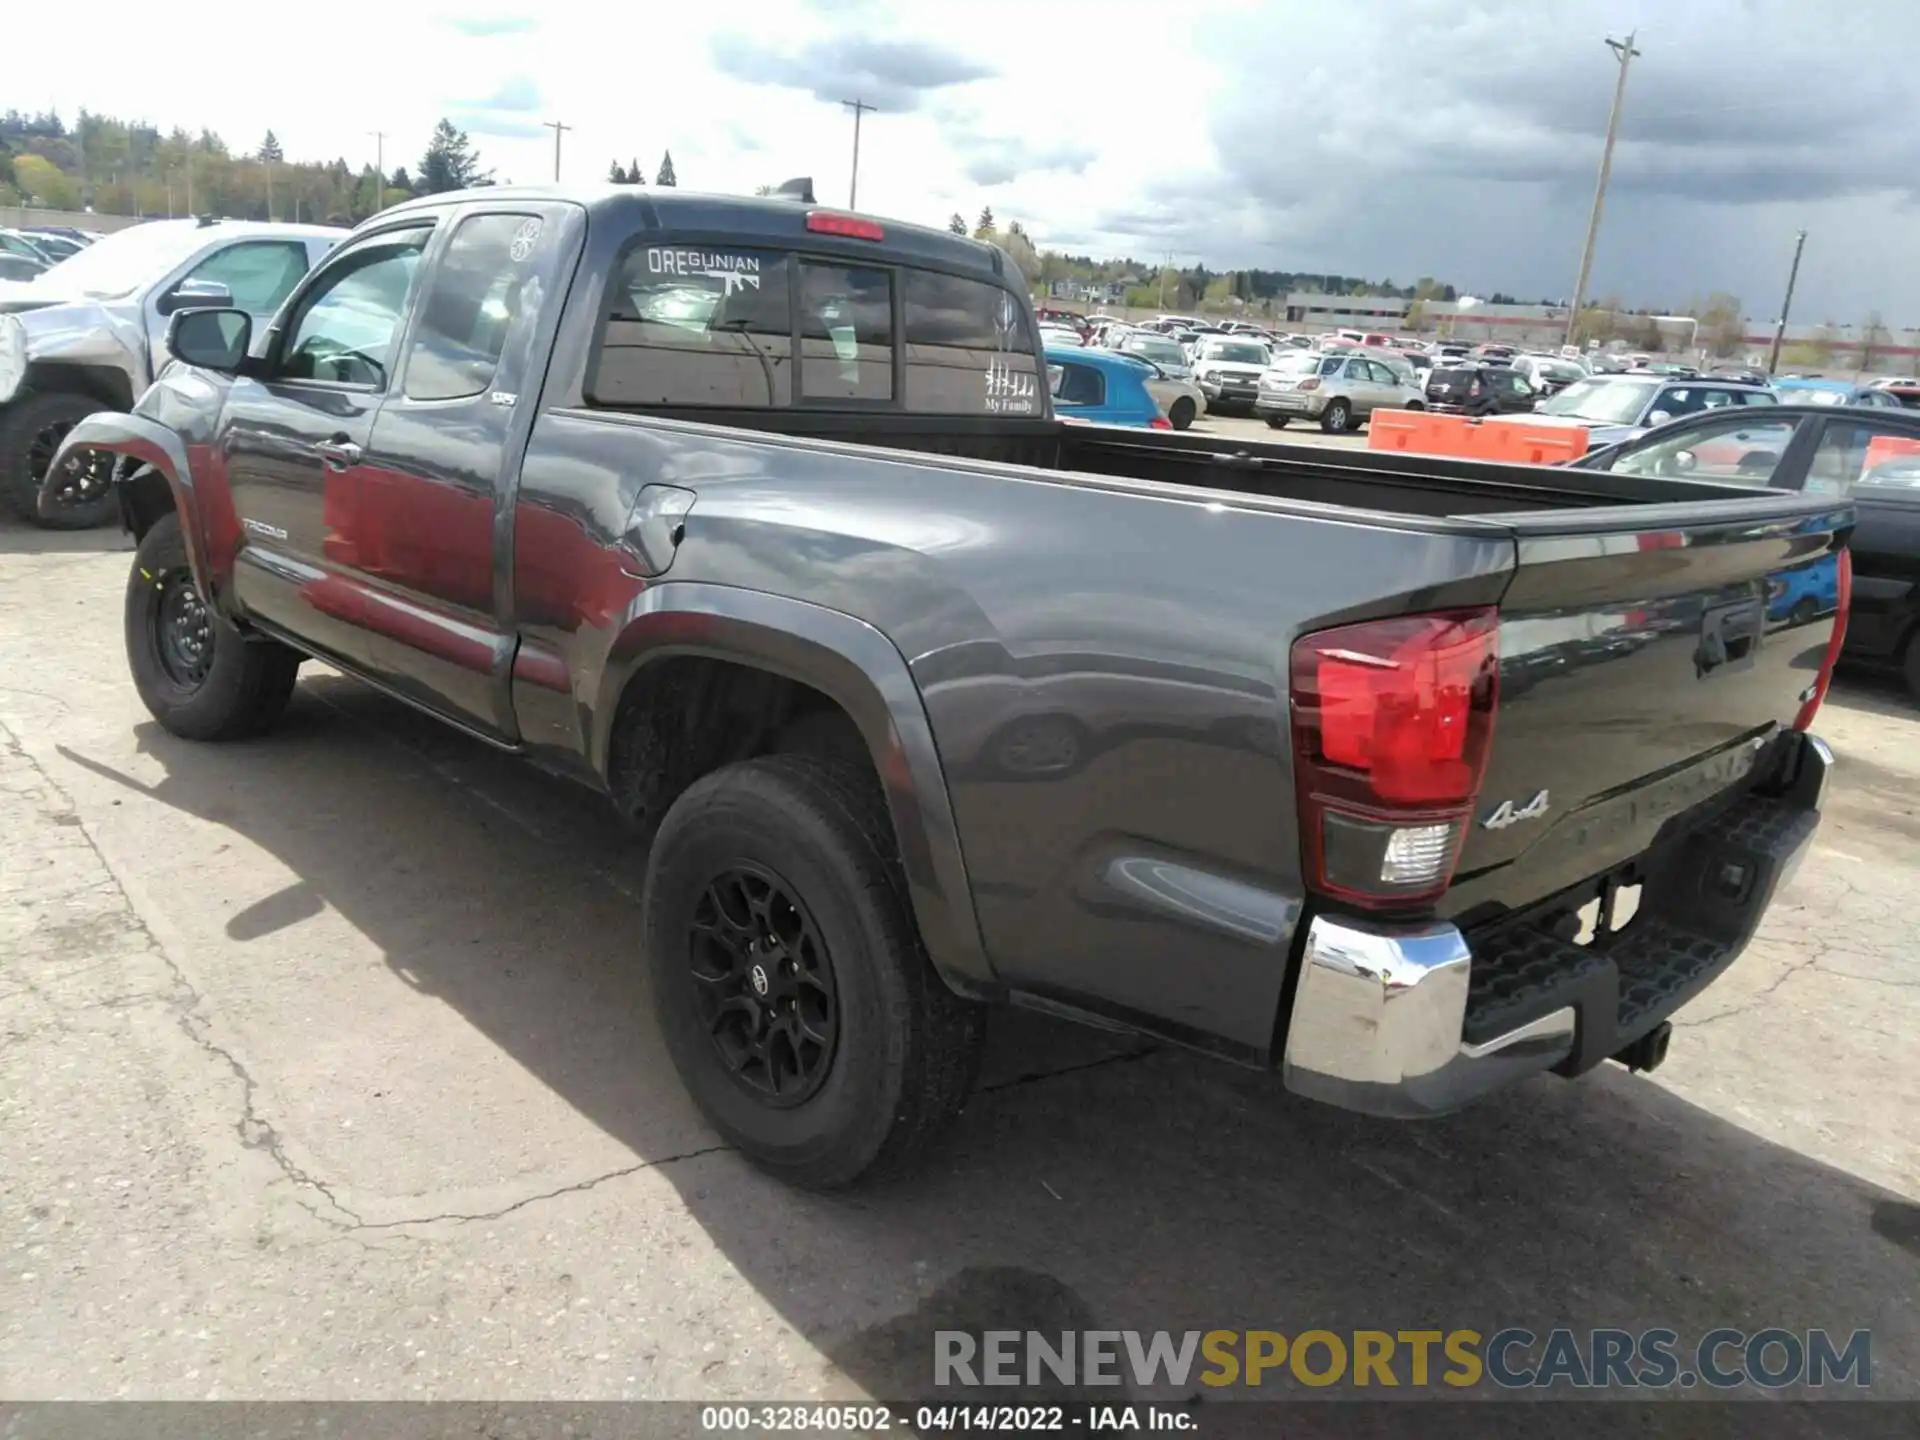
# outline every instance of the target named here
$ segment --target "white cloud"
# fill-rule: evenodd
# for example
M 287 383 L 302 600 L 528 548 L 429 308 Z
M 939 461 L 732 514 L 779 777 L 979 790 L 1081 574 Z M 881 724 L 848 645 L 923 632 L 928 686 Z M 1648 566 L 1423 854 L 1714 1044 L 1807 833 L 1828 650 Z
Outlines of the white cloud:
M 381 130 L 387 164 L 414 167 L 437 118 L 454 118 L 501 180 L 546 181 L 553 172 L 550 120 L 565 121 L 565 177 L 585 181 L 636 158 L 650 175 L 670 148 L 683 186 L 735 192 L 808 174 L 824 202 L 846 197 L 853 125 L 841 98 L 880 105 L 862 124 L 860 201 L 877 213 L 934 224 L 987 206 L 1048 242 L 1084 251 L 1409 278 L 1426 273 L 1477 289 L 1560 295 L 1571 283 L 1612 76 L 1601 38 L 1640 24 L 1644 56 L 1635 66 L 1596 286 L 1660 304 L 1728 288 L 1764 312 L 1795 227 L 1813 231 L 1801 282 L 1805 308 L 1844 319 L 1871 306 L 1920 322 L 1920 282 L 1906 262 L 1920 234 L 1911 200 L 1906 68 L 1920 48 L 1920 6 L 1901 0 L 1816 13 L 1799 0 L 1366 0 L 1201 0 L 1178 8 L 1121 0 L 1097 11 L 1021 0 L 740 0 L 727 6 L 605 7 L 578 0 L 454 10 L 442 0 L 398 0 L 331 25 L 253 0 L 194 0 L 192 33 L 220 37 L 216 59 L 188 61 L 163 84 L 153 62 L 180 49 L 180 10 L 108 0 L 108 10 L 29 4 L 6 22 L 10 52 L 86 58 L 10 82 L 7 104 L 98 110 L 167 127 L 211 127 L 244 148 L 272 127 L 290 157 L 370 162 Z

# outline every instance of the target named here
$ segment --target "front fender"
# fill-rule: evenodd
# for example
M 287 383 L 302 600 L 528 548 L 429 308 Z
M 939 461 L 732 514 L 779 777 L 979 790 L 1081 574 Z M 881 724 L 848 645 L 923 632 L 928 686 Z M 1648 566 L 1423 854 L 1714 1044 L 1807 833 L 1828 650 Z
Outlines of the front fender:
M 185 443 L 175 431 L 140 415 L 103 410 L 83 419 L 65 436 L 48 472 L 56 475 L 75 450 L 101 450 L 119 454 L 151 466 L 166 481 L 181 519 L 181 530 L 196 581 L 205 596 L 213 593 L 193 476 Z M 46 515 L 49 499 L 44 488 L 38 501 L 42 515 Z
M 919 931 L 936 969 L 951 988 L 974 995 L 993 989 L 996 980 L 984 950 L 955 820 L 933 735 L 917 686 L 903 656 L 882 632 L 854 616 L 788 597 L 699 582 L 670 582 L 648 587 L 629 606 L 601 677 L 590 732 L 591 764 L 605 776 L 615 716 L 626 686 L 649 665 L 674 655 L 698 655 L 756 666 L 808 685 L 839 703 L 864 737 L 885 794 Z

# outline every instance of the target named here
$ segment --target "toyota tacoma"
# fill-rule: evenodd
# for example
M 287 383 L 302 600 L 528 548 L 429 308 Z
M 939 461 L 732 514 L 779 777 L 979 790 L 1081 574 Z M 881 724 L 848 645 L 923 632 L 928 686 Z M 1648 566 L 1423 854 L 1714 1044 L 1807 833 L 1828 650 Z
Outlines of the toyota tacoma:
M 80 421 L 64 444 L 117 453 L 115 493 L 137 542 L 123 614 L 133 684 L 164 728 L 200 742 L 259 733 L 283 710 L 308 659 L 361 678 L 477 739 L 596 785 L 646 840 L 639 959 L 678 1073 L 717 1129 L 755 1161 L 802 1185 L 834 1187 L 906 1165 L 965 1102 L 990 1006 L 1008 1002 L 1164 1038 L 1258 1068 L 1298 1095 L 1391 1117 L 1443 1113 L 1533 1074 L 1659 1062 L 1672 1014 L 1733 962 L 1811 839 L 1832 760 L 1811 730 L 1845 629 L 1851 511 L 1845 500 L 1675 478 L 1316 449 L 1059 422 L 1052 413 L 1025 285 L 998 249 L 957 236 L 819 207 L 804 190 L 756 199 L 609 189 L 478 189 L 402 203 L 361 226 L 296 287 L 258 339 L 242 309 L 189 309 L 170 318 L 171 366 L 133 407 Z M 1826 568 L 1816 612 L 1770 613 L 1773 589 Z

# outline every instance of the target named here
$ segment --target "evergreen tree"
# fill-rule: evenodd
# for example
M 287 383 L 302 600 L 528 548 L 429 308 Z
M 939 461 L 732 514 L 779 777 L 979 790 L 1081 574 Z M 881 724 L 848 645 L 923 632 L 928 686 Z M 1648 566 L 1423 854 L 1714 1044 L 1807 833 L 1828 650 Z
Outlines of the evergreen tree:
M 630 184 L 645 185 L 644 174 L 638 164 L 637 158 L 630 160 L 627 170 Z
M 492 184 L 492 171 L 481 171 L 479 156 L 472 150 L 466 133 L 455 128 L 448 119 L 442 118 L 437 124 L 419 166 L 418 194 L 434 194 Z
M 663 158 L 655 181 L 655 185 L 672 187 L 677 186 L 677 181 L 670 151 L 663 152 Z
M 414 193 L 414 184 L 405 167 L 401 165 L 393 171 L 388 183 L 390 188 L 400 190 L 410 195 Z
M 997 233 L 995 219 L 991 210 L 990 206 L 983 206 L 977 223 L 973 232 L 975 238 L 986 239 L 993 239 Z
M 284 159 L 283 149 L 274 132 L 269 128 L 258 152 L 258 158 L 264 162 L 277 163 Z
M 614 161 L 610 163 L 608 178 L 609 183 L 618 184 L 629 184 L 628 174 L 618 162 Z
M 964 219 L 960 213 L 956 212 L 951 215 L 948 225 L 949 231 L 953 234 L 963 236 L 968 235 L 968 228 Z

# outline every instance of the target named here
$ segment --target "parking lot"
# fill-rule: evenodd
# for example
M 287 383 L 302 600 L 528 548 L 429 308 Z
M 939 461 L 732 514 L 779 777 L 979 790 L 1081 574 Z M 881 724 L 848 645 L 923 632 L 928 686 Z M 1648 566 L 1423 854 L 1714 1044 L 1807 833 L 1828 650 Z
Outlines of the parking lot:
M 1893 687 L 1856 676 L 1840 684 L 1820 723 L 1841 764 L 1815 851 L 1734 971 L 1680 1016 L 1670 1062 L 1651 1079 L 1608 1067 L 1575 1085 L 1543 1077 L 1480 1109 L 1418 1127 L 1363 1119 L 1287 1098 L 1274 1077 L 1016 1015 L 1000 1018 L 987 1075 L 949 1145 L 915 1181 L 842 1199 L 799 1195 L 760 1176 L 716 1141 L 681 1092 L 647 1015 L 634 939 L 639 858 L 600 802 L 312 666 L 283 726 L 257 743 L 197 747 L 159 731 L 127 683 L 120 633 L 127 541 L 108 530 L 64 538 L 8 528 L 0 533 L 0 1196 L 7 1247 L 0 1262 L 0 1394 L 24 1397 L 746 1398 L 924 1394 L 934 1329 L 1622 1326 L 1871 1329 L 1874 1393 L 1920 1399 L 1920 974 L 1908 890 L 1920 868 L 1920 719 Z

